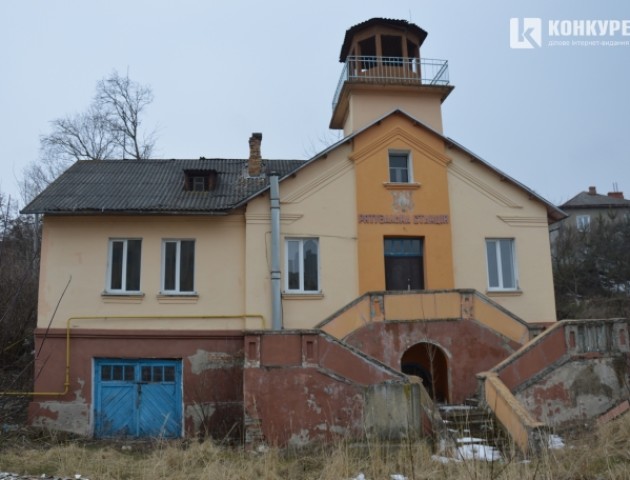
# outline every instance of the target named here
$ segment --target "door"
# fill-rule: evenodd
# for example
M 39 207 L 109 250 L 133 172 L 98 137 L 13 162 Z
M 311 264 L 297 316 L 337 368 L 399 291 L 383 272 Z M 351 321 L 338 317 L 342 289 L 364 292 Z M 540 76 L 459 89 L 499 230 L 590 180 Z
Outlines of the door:
M 166 437 L 171 438 L 181 436 L 182 420 L 182 399 L 181 360 L 119 359 L 96 359 L 95 364 L 95 437 Z
M 423 238 L 405 237 L 397 238 L 385 238 L 384 243 L 385 267 L 385 280 L 386 290 L 420 290 L 424 289 L 423 246 Z
M 401 359 L 401 371 L 406 374 L 420 377 L 425 388 L 433 400 L 439 403 L 448 403 L 449 399 L 449 388 L 448 365 L 447 355 L 441 348 L 433 344 L 426 342 L 422 342 L 412 346 L 405 351 Z

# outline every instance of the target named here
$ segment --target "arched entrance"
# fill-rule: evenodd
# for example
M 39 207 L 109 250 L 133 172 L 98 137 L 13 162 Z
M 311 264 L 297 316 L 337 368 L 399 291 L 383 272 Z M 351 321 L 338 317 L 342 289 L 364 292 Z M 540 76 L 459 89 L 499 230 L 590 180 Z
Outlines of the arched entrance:
M 449 399 L 448 372 L 447 358 L 442 349 L 435 345 L 427 342 L 423 342 L 414 345 L 405 351 L 401 359 L 401 371 L 406 374 L 417 376 L 421 378 L 426 389 L 434 401 L 441 403 L 448 403 Z

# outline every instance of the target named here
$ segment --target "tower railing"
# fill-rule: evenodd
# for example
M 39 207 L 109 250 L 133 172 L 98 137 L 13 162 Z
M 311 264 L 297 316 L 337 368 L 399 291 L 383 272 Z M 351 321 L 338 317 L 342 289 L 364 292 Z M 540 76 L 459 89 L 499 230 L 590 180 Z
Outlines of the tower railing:
M 333 110 L 336 106 L 346 80 L 355 83 L 394 84 L 409 85 L 444 86 L 449 84 L 448 61 L 436 59 L 422 59 L 411 57 L 355 56 L 349 56 L 344 65 L 333 100 Z

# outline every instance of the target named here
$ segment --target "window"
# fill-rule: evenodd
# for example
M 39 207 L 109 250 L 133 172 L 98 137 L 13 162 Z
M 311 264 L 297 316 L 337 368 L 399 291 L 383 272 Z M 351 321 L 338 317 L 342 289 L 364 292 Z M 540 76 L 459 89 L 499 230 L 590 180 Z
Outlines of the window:
M 409 153 L 401 152 L 389 152 L 389 165 L 390 183 L 411 183 L 411 175 L 409 157 Z
M 318 239 L 314 238 L 306 239 L 286 239 L 286 260 L 285 264 L 286 278 L 286 291 L 293 293 L 314 293 L 319 292 L 319 264 Z
M 192 190 L 195 191 L 203 191 L 207 190 L 206 183 L 206 177 L 200 176 L 194 176 L 196 177 L 192 177 Z
M 163 245 L 162 292 L 171 294 L 190 293 L 194 293 L 194 270 L 195 244 L 194 240 L 164 240 Z
M 133 381 L 135 376 L 135 370 L 133 365 L 114 364 L 112 365 L 107 364 L 106 366 L 105 364 L 101 366 L 101 381 L 107 382 L 118 381 Z
M 384 65 L 395 66 L 402 66 L 403 55 L 402 44 L 403 40 L 401 36 L 389 35 L 381 35 L 381 42 L 383 61 Z
M 576 217 L 576 221 L 577 229 L 582 232 L 587 231 L 590 227 L 590 216 L 588 215 L 577 215 Z
M 360 56 L 359 58 L 361 62 L 361 70 L 365 71 L 377 66 L 376 57 L 376 37 L 370 37 L 366 39 L 359 42 Z
M 151 366 L 141 366 L 141 381 L 149 383 L 162 383 L 164 382 L 171 383 L 175 381 L 175 367 L 166 365 L 155 365 Z
M 141 245 L 141 239 L 112 239 L 109 243 L 109 256 L 107 282 L 107 291 L 113 293 L 117 293 L 140 292 L 140 286 Z
M 486 239 L 486 245 L 488 272 L 488 280 L 489 290 L 518 290 L 515 260 L 514 247 L 514 239 Z
M 213 170 L 184 170 L 185 177 L 184 188 L 186 191 L 199 192 L 205 192 L 213 190 L 215 188 L 217 179 L 217 172 Z

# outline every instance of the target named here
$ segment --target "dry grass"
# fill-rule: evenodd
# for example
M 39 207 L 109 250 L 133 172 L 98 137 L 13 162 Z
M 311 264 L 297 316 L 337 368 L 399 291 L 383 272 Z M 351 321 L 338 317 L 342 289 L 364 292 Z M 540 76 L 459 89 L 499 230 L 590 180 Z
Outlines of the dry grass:
M 594 479 L 630 480 L 630 414 L 610 424 L 589 435 L 574 440 L 563 450 L 550 450 L 527 462 L 515 459 L 492 463 L 470 461 L 441 464 L 431 459 L 432 452 L 425 442 L 397 446 L 365 443 L 360 445 L 347 442 L 298 450 L 292 449 L 269 449 L 263 452 L 255 452 L 217 445 L 211 442 L 160 442 L 152 444 L 99 443 L 55 438 L 37 438 L 15 435 L 11 440 L 5 436 L 0 445 L 0 471 L 11 471 L 36 475 L 46 474 L 70 477 L 78 473 L 93 480 L 219 479 L 223 480 L 252 479 L 275 480 L 338 480 L 354 478 L 361 472 L 369 480 L 388 480 L 393 473 L 405 475 L 409 479 L 489 479 L 522 480 L 546 479 L 561 480 Z

